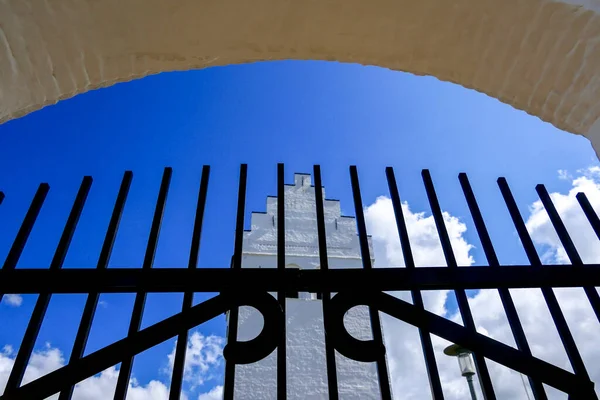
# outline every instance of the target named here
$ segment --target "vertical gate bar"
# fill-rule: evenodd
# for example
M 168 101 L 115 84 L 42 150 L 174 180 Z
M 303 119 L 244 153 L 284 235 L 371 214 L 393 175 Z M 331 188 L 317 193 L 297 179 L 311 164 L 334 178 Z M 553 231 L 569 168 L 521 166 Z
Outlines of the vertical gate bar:
M 11 270 L 15 268 L 19 260 L 31 232 L 50 188 L 47 183 L 41 183 L 36 192 L 19 230 L 11 247 L 3 265 L 3 269 Z
M 42 206 L 49 190 L 49 185 L 46 183 L 41 183 L 38 188 L 16 236 L 3 265 L 2 269 L 11 270 L 15 268 L 19 260 L 34 225 L 36 221 Z M 0 302 L 2 299 L 4 294 L 0 292 Z
M 551 287 L 541 287 L 542 294 L 547 304 L 550 313 L 558 332 L 573 370 L 578 376 L 590 378 L 588 374 L 571 332 L 554 292 Z M 532 266 L 541 266 L 542 264 L 519 210 L 511 191 L 505 178 L 501 177 L 497 182 L 503 196 L 505 202 L 529 261 Z
M 5 195 L 1 190 L 0 192 L 0 205 L 2 204 L 5 197 Z
M 466 173 L 459 173 L 459 180 L 479 237 L 489 266 L 496 267 L 500 266 L 498 259 L 482 215 Z M 499 288 L 498 292 L 518 349 L 528 356 L 533 356 L 527 340 L 514 303 L 509 290 L 505 288 Z M 528 377 L 531 388 L 535 399 L 548 399 L 541 381 Z
M 581 258 L 573 242 L 548 193 L 544 185 L 536 185 L 536 190 L 549 216 L 550 220 L 556 231 L 568 257 L 573 265 L 582 265 L 583 263 Z M 600 323 L 600 296 L 594 286 L 584 286 L 583 288 L 598 320 Z
M 449 268 L 458 268 L 446 227 L 441 209 L 429 171 L 425 168 L 422 172 L 422 176 L 432 212 L 441 243 L 446 262 Z M 485 400 L 495 400 L 496 398 L 487 366 L 485 358 L 478 353 L 474 353 L 475 362 L 478 372 L 478 376 Z M 466 328 L 475 332 L 476 328 L 472 314 L 470 310 L 466 293 L 464 289 L 456 289 L 455 292 L 459 310 L 464 322 Z
M 581 265 L 583 262 L 571 238 L 567 231 L 565 226 L 556 209 L 544 185 L 540 184 L 535 188 L 554 228 L 571 262 L 576 265 Z
M 150 232 L 143 263 L 142 268 L 147 269 L 152 268 L 156 251 L 166 201 L 172 174 L 172 168 L 166 167 L 164 170 L 154 213 Z M 122 361 L 118 376 L 114 399 L 117 400 L 125 400 L 127 394 L 133 361 L 133 357 L 128 357 Z M 132 336 L 140 329 L 146 298 L 146 292 L 137 292 L 135 299 L 132 314 L 128 331 L 128 336 Z
M 284 175 L 284 164 L 280 163 L 277 166 L 277 269 L 281 272 L 285 272 L 285 222 Z M 280 400 L 285 400 L 287 395 L 286 374 L 286 319 L 285 315 L 286 307 L 286 293 L 283 284 L 277 294 L 278 300 L 284 316 L 277 351 L 277 398 Z
M 313 165 L 313 173 L 315 181 L 315 197 L 317 226 L 319 251 L 320 269 L 324 270 L 328 270 L 327 246 L 323 199 L 322 182 L 320 165 Z M 327 373 L 328 391 L 330 400 L 339 400 L 337 376 L 337 371 L 335 355 L 335 350 L 330 339 L 325 332 L 325 345 Z M 322 294 L 324 325 L 329 316 L 329 306 L 331 293 L 325 290 Z
M 582 209 L 594 231 L 599 240 L 600 238 L 600 219 L 593 208 L 586 195 L 582 191 L 576 195 L 576 197 Z
M 10 393 L 20 386 L 47 309 L 52 293 L 40 293 L 36 303 L 32 315 L 25 332 L 5 389 L 5 393 Z M 61 269 L 65 259 L 86 200 L 92 183 L 92 178 L 86 175 L 83 179 L 77 194 L 50 265 L 50 270 Z
M 356 166 L 350 166 L 350 172 L 353 195 L 357 225 L 358 229 L 359 243 L 361 251 L 361 256 L 364 269 L 372 269 L 371 257 L 369 249 L 368 240 L 359 183 L 357 170 Z M 385 356 L 384 354 L 377 361 L 377 368 L 381 395 L 383 400 L 392 400 L 391 391 Z M 371 321 L 373 338 L 376 343 L 383 347 L 384 346 L 380 319 L 377 309 L 369 307 L 369 312 Z
M 407 269 L 414 269 L 415 265 L 407 229 L 402 209 L 402 205 L 393 168 L 387 166 L 386 173 L 389 190 L 394 210 L 396 224 L 399 234 L 405 265 Z M 428 331 L 418 328 L 427 370 L 433 400 L 439 400 L 444 399 L 437 363 L 435 359 L 431 337 Z M 411 290 L 411 295 L 415 306 L 424 310 L 424 305 L 421 292 L 418 290 Z
M 122 214 L 133 176 L 131 171 L 126 171 L 123 176 L 106 234 L 103 243 L 97 265 L 96 269 L 103 269 L 107 268 L 108 264 L 115 240 Z M 72 363 L 80 359 L 83 355 L 95 313 L 99 297 L 99 292 L 88 294 L 70 357 L 69 363 Z M 59 400 L 70 400 L 73 394 L 74 386 L 69 386 L 59 394 Z
M 241 269 L 244 222 L 247 176 L 247 164 L 240 165 L 240 173 L 238 193 L 238 198 L 235 235 L 234 254 L 232 258 L 232 263 L 231 267 L 234 269 Z M 228 361 L 225 366 L 225 372 L 223 400 L 233 400 L 234 394 L 235 366 L 234 362 Z M 227 338 L 227 342 L 233 342 L 237 340 L 238 322 L 238 307 L 234 307 L 229 312 L 229 316 Z
M 209 180 L 210 168 L 207 164 L 203 168 L 197 202 L 188 266 L 189 270 L 197 268 L 203 221 Z M 182 383 L 183 379 L 188 337 L 188 331 L 185 330 L 178 335 L 169 395 L 169 400 L 179 400 L 181 395 Z M 182 305 L 182 313 L 192 307 L 194 295 L 194 292 L 185 292 Z

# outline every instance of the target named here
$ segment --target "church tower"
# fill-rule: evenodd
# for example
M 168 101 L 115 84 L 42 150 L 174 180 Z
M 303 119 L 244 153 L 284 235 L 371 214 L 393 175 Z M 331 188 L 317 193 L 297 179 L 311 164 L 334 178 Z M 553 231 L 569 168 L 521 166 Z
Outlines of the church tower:
M 294 400 L 329 399 L 328 393 L 322 301 L 317 293 L 287 293 L 286 305 L 287 399 Z M 285 185 L 285 234 L 286 268 L 319 269 L 319 258 L 315 198 L 315 191 L 310 174 L 294 174 L 294 185 Z M 244 232 L 242 268 L 277 268 L 277 197 L 268 196 L 265 212 L 253 212 L 251 218 L 251 230 Z M 354 217 L 341 216 L 340 201 L 325 199 L 324 206 L 329 268 L 362 268 L 359 244 Z M 239 400 L 260 400 L 275 399 L 277 386 L 276 369 L 277 349 L 272 354 L 257 363 L 236 366 L 234 389 L 234 399 Z M 336 352 L 336 362 L 339 399 L 381 399 L 379 388 L 376 364 L 353 361 Z M 348 330 L 356 338 L 364 340 L 372 338 L 368 309 L 364 307 L 355 307 L 345 316 L 345 323 Z M 254 338 L 262 328 L 262 316 L 252 308 L 242 306 L 239 311 L 238 340 L 245 341 Z

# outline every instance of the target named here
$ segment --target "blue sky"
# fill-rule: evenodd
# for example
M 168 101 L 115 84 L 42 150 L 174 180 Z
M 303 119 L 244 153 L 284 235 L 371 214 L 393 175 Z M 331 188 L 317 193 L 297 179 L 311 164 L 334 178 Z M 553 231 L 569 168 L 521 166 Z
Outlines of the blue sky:
M 141 267 L 162 170 L 169 165 L 174 171 L 154 267 L 186 267 L 201 167 L 204 163 L 212 166 L 199 267 L 228 267 L 232 251 L 239 163 L 249 163 L 247 211 L 264 210 L 266 195 L 275 194 L 276 162 L 285 162 L 288 183 L 294 172 L 311 172 L 313 163 L 321 164 L 328 197 L 341 199 L 344 214 L 353 214 L 348 165 L 358 165 L 365 207 L 387 192 L 384 167 L 395 166 L 401 194 L 414 211 L 429 211 L 419 170 L 430 168 L 443 209 L 460 218 L 468 227 L 465 238 L 476 246 L 472 253 L 476 264 L 486 264 L 457 179 L 458 172 L 468 172 L 502 264 L 527 262 L 519 247 L 495 182 L 498 176 L 506 176 L 525 216 L 529 205 L 537 200 L 534 185 L 546 182 L 549 191 L 567 192 L 571 182 L 557 179 L 557 169 L 574 171 L 599 164 L 588 139 L 567 133 L 485 95 L 428 77 L 420 77 L 379 68 L 337 63 L 287 61 L 212 68 L 205 70 L 162 74 L 86 93 L 0 126 L 0 188 L 7 196 L 0 208 L 0 261 L 5 257 L 39 182 L 49 182 L 51 190 L 18 268 L 47 268 L 83 174 L 94 176 L 94 182 L 64 267 L 94 267 L 124 169 L 133 170 L 134 179 L 109 267 Z M 54 296 L 36 346 L 50 342 L 68 357 L 85 297 Z M 100 306 L 87 350 L 95 350 L 125 335 L 133 297 L 128 295 L 102 296 L 107 305 Z M 36 297 L 25 296 L 22 307 L 0 306 L 0 347 L 8 343 L 17 349 Z M 172 340 L 136 358 L 133 374 L 141 381 L 170 378 L 156 372 L 174 344 Z M 182 295 L 149 295 L 144 321 L 145 326 L 179 311 Z M 202 333 L 225 335 L 223 318 L 200 327 Z M 197 390 L 208 390 L 217 380 Z

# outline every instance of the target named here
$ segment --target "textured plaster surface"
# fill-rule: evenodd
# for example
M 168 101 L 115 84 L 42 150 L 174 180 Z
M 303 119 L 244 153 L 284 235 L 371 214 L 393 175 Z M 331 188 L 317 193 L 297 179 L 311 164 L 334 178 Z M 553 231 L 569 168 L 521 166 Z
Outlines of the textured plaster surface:
M 322 303 L 311 293 L 300 293 L 300 299 L 286 299 L 287 399 L 328 399 L 327 375 L 324 338 Z M 310 175 L 295 174 L 295 185 L 285 186 L 286 230 L 286 267 L 291 268 L 314 269 L 319 267 L 318 257 L 314 189 L 311 185 Z M 267 213 L 252 213 L 251 231 L 244 234 L 243 258 L 242 268 L 276 268 L 276 219 L 277 199 L 270 196 L 267 200 Z M 358 268 L 362 267 L 354 218 L 341 217 L 339 201 L 325 201 L 326 224 L 330 267 Z M 276 399 L 276 366 L 277 350 L 256 364 L 237 366 L 235 380 L 235 399 Z M 380 399 L 376 367 L 374 363 L 360 363 L 336 354 L 339 394 L 341 399 Z M 349 311 L 345 318 L 345 324 L 349 332 L 357 338 L 363 340 L 372 338 L 367 307 L 357 307 Z M 238 340 L 249 340 L 258 335 L 263 325 L 262 316 L 253 308 L 241 307 L 239 317 Z
M 258 0 L 250 2 L 237 0 L 0 0 L 0 122 L 24 115 L 41 107 L 89 90 L 165 71 L 184 70 L 265 60 L 300 59 L 330 60 L 379 66 L 421 75 L 429 75 L 483 92 L 567 131 L 586 135 L 594 142 L 599 132 L 589 130 L 600 117 L 600 2 L 596 0 L 570 0 L 563 2 L 544 0 L 369 0 Z

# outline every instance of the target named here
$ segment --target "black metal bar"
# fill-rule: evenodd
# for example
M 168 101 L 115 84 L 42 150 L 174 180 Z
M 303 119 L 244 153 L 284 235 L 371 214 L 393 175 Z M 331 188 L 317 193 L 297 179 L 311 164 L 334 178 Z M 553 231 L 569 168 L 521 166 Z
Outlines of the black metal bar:
M 277 166 L 277 270 L 284 271 L 286 266 L 285 251 L 285 202 L 284 195 L 285 187 L 284 164 L 280 163 Z M 284 315 L 283 323 L 281 327 L 280 339 L 277 349 L 277 398 L 280 400 L 285 400 L 287 396 L 286 369 L 286 321 L 285 317 L 286 303 L 286 294 L 284 290 L 279 290 L 277 293 L 278 302 L 283 311 Z
M 0 205 L 2 204 L 5 197 L 5 195 L 1 190 L 0 192 Z
M 13 270 L 16 266 L 28 239 L 49 190 L 49 186 L 46 182 L 39 185 L 39 186 L 13 243 L 3 265 L 2 270 Z M 0 303 L 5 292 L 0 291 Z
M 479 237 L 488 263 L 492 267 L 499 267 L 499 262 L 485 223 L 468 178 L 464 172 L 459 175 L 459 180 Z M 528 343 L 513 300 L 508 289 L 504 288 L 499 288 L 498 292 L 510 326 L 513 335 L 518 348 L 528 356 L 532 356 L 532 352 Z M 535 399 L 548 399 L 541 381 L 528 377 L 531 388 Z
M 386 175 L 390 194 L 394 210 L 396 224 L 399 234 L 405 265 L 407 269 L 415 270 L 415 265 L 407 229 L 402 209 L 402 205 L 398 189 L 394 172 L 392 167 L 386 167 Z M 436 400 L 444 398 L 437 363 L 435 359 L 431 337 L 428 331 L 422 328 L 418 328 L 431 390 L 432 398 Z M 414 305 L 420 309 L 424 309 L 424 305 L 421 292 L 413 289 L 411 293 Z
M 551 222 L 555 229 L 568 257 L 574 265 L 583 264 L 583 262 L 571 238 L 567 231 L 565 226 L 556 209 L 544 185 L 538 184 L 535 188 L 545 208 Z
M 582 191 L 576 195 L 576 197 L 582 209 L 594 231 L 599 240 L 600 238 L 600 219 L 593 208 L 586 195 Z
M 301 270 L 287 269 L 282 273 L 274 269 L 243 268 L 240 272 L 222 268 L 203 268 L 191 271 L 186 268 L 160 268 L 149 270 L 137 268 L 125 268 L 100 270 L 71 268 L 55 271 L 36 269 L 20 269 L 5 271 L 0 270 L 0 290 L 9 293 L 34 294 L 43 292 L 56 293 L 135 293 L 139 291 L 158 293 L 173 292 L 218 292 L 243 289 L 249 286 L 259 291 L 277 292 L 282 288 L 288 291 L 313 292 L 356 290 L 392 291 L 425 290 L 478 289 L 560 287 L 580 287 L 586 284 L 600 286 L 600 264 L 579 266 L 562 265 L 549 267 L 541 266 L 503 266 L 499 268 L 483 267 L 450 269 L 446 267 L 424 267 L 411 270 L 406 268 L 376 268 L 369 271 L 353 268 L 345 269 L 339 268 L 328 270 Z
M 187 330 L 218 316 L 227 310 L 231 300 L 218 295 L 187 310 L 170 317 L 111 344 L 72 363 L 67 365 L 24 385 L 12 393 L 5 392 L 0 398 L 1 400 L 44 399 L 56 393 L 65 387 L 72 385 L 103 371 L 108 368 L 118 363 L 125 357 L 132 357 L 177 335 L 182 328 Z
M 241 270 L 243 239 L 245 206 L 247 178 L 247 165 L 243 163 L 240 167 L 240 174 L 238 192 L 238 198 L 234 250 L 234 254 L 232 260 L 232 269 L 237 270 Z M 225 372 L 223 400 L 233 400 L 234 394 L 235 372 L 235 363 L 228 361 L 225 366 Z M 227 338 L 227 342 L 230 343 L 237 341 L 238 321 L 239 308 L 233 307 L 229 312 Z
M 505 178 L 503 177 L 499 177 L 497 182 L 516 230 L 521 241 L 529 261 L 532 266 L 541 266 L 542 263 L 536 250 L 532 240 L 528 232 L 524 221 L 521 215 L 513 195 Z
M 44 291 L 39 295 L 30 320 L 27 327 L 8 380 L 5 391 L 9 393 L 13 391 L 19 387 L 21 383 L 41 326 L 51 297 L 51 293 Z M 70 245 L 92 183 L 92 177 L 85 176 L 81 184 L 61 236 L 52 260 L 49 269 L 53 271 L 59 270 L 62 266 Z
M 446 262 L 449 268 L 456 268 L 458 267 L 447 231 L 441 209 L 429 171 L 425 169 L 422 172 L 422 176 L 436 226 L 438 232 Z M 474 352 L 475 363 L 478 371 L 478 376 L 485 400 L 493 400 L 496 398 L 487 366 L 484 358 L 480 353 Z M 455 292 L 460 313 L 467 328 L 475 332 L 476 328 L 464 289 L 457 289 Z
M 575 265 L 583 264 L 580 256 L 574 244 L 547 191 L 544 185 L 536 185 L 536 190 L 547 212 L 551 222 L 554 227 L 565 250 L 571 262 Z M 600 323 L 600 294 L 596 291 L 595 287 L 586 285 L 583 288 L 595 314 Z
M 350 166 L 350 174 L 352 187 L 356 218 L 363 269 L 372 269 L 371 257 L 370 253 L 366 228 L 357 170 L 356 166 Z M 382 400 L 391 400 L 392 397 L 385 355 L 377 360 L 377 366 L 380 389 Z M 376 309 L 369 307 L 369 311 L 371 322 L 372 333 L 374 339 L 380 346 L 384 346 L 380 318 Z
M 24 219 L 4 263 L 2 269 L 7 270 L 15 268 L 21 255 L 44 202 L 50 187 L 46 182 L 39 185 Z
M 97 269 L 106 269 L 110 258 L 124 207 L 131 183 L 132 175 L 132 171 L 126 171 L 123 177 L 104 240 L 97 265 Z M 97 305 L 99 297 L 99 292 L 90 292 L 86 300 L 83 312 L 70 357 L 69 364 L 83 357 Z M 69 386 L 59 394 L 59 400 L 70 400 L 73 394 L 74 386 Z
M 558 332 L 573 370 L 578 375 L 584 377 L 588 376 L 587 371 L 568 325 L 554 292 L 551 288 L 558 286 L 540 280 L 541 291 Z M 498 178 L 498 184 L 512 219 L 527 256 L 530 262 L 533 267 L 542 267 L 541 261 L 530 236 L 511 191 L 505 178 Z M 556 267 L 544 268 L 550 270 Z M 579 287 L 585 285 L 583 282 Z M 578 268 L 576 266 L 568 268 Z
M 325 226 L 322 183 L 321 170 L 319 165 L 313 165 L 313 173 L 315 181 L 315 199 L 319 253 L 320 267 L 320 271 L 329 271 L 328 264 L 326 230 Z M 328 391 L 330 400 L 338 400 L 339 398 L 336 361 L 335 356 L 335 350 L 330 338 L 325 334 L 325 346 L 327 375 Z M 328 289 L 320 292 L 322 297 L 324 322 L 329 318 L 329 308 L 331 293 Z
M 203 166 L 196 210 L 189 258 L 188 269 L 192 270 L 197 268 L 201 237 L 203 221 L 209 180 L 210 166 Z M 188 330 L 183 330 L 178 336 L 174 360 L 169 397 L 170 400 L 179 400 L 181 395 L 188 338 Z M 182 306 L 182 312 L 191 308 L 193 303 L 194 292 L 188 290 L 184 295 Z
M 168 167 L 164 169 L 150 232 L 142 267 L 142 269 L 148 270 L 152 268 L 156 251 L 166 201 L 172 174 L 172 169 Z M 114 400 L 125 400 L 127 394 L 133 361 L 133 357 L 123 358 L 120 367 L 114 396 Z M 139 331 L 141 324 L 147 293 L 143 291 L 137 291 L 135 299 L 132 314 L 128 331 L 128 336 L 132 336 Z

